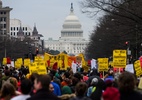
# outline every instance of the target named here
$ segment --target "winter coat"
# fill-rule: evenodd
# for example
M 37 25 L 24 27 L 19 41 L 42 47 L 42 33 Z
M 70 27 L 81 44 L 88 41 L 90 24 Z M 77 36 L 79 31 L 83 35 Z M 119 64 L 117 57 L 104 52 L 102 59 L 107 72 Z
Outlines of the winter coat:
M 61 100 L 51 92 L 49 90 L 43 89 L 41 89 L 37 91 L 36 94 L 26 100 Z

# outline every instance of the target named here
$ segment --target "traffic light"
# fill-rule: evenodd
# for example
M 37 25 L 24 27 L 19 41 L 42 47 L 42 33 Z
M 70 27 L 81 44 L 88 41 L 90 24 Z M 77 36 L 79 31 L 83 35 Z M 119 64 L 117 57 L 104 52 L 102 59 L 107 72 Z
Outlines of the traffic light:
M 36 55 L 40 52 L 38 51 L 40 50 L 36 49 Z
M 129 42 L 127 41 L 126 40 L 125 45 L 128 46 Z
M 125 42 L 126 49 L 130 48 L 130 42 L 128 41 Z

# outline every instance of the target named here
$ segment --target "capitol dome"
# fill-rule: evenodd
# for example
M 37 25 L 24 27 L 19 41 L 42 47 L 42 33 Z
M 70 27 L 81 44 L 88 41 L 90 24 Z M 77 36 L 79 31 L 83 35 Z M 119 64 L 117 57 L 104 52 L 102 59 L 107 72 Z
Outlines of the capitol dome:
M 83 30 L 81 29 L 81 25 L 78 18 L 74 13 L 73 5 L 71 2 L 71 5 L 70 14 L 66 17 L 62 27 L 64 28 L 61 30 L 61 38 L 72 38 L 73 37 L 74 38 L 79 37 L 83 37 Z
M 68 21 L 79 21 L 78 17 L 73 14 L 75 13 L 71 14 L 70 15 L 66 17 L 65 22 Z

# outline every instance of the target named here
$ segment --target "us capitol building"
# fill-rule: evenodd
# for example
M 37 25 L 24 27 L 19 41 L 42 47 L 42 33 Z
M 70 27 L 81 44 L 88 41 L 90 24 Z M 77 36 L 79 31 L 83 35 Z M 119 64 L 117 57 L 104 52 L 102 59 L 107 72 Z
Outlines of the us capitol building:
M 64 28 L 61 31 L 61 38 L 60 36 L 59 40 L 52 40 L 52 38 L 48 38 L 50 39 L 44 41 L 45 47 L 46 48 L 48 48 L 50 50 L 57 50 L 61 52 L 65 51 L 69 54 L 73 54 L 76 55 L 80 53 L 84 53 L 84 51 L 89 41 L 85 40 L 83 37 L 83 30 L 81 29 L 81 25 L 77 16 L 75 16 L 73 6 L 73 4 L 71 4 L 70 14 L 66 17 L 64 22 L 62 26 Z

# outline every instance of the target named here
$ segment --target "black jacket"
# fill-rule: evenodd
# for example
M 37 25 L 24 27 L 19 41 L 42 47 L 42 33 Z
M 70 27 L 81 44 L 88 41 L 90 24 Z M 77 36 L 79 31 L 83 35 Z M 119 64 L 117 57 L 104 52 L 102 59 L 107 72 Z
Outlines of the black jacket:
M 120 100 L 142 100 L 142 94 L 138 93 L 140 92 L 134 91 L 133 91 L 129 93 L 125 93 L 120 91 Z
M 60 100 L 60 99 L 48 90 L 44 89 L 39 89 L 41 90 L 38 90 L 36 94 L 35 94 L 26 100 Z

